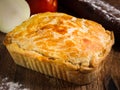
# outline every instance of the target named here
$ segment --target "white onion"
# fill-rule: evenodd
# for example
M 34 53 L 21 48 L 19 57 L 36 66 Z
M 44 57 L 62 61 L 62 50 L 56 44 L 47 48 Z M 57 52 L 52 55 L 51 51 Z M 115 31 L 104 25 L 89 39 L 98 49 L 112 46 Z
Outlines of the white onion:
M 30 17 L 30 8 L 28 4 L 25 0 L 0 0 L 0 30 L 5 33 L 7 33 L 17 26 L 18 25 L 22 23 L 24 21 Z

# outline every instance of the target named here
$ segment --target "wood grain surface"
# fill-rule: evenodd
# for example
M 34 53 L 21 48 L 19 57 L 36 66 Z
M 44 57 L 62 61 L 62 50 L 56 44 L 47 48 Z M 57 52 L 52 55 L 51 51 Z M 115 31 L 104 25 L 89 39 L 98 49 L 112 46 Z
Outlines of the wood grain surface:
M 9 82 L 17 82 L 23 85 L 25 87 L 23 88 L 28 88 L 28 90 L 119 90 L 120 88 L 120 53 L 118 48 L 113 48 L 111 52 L 108 60 L 105 64 L 103 68 L 100 73 L 98 78 L 90 84 L 82 86 L 77 85 L 61 80 L 48 76 L 42 74 L 28 69 L 22 67 L 15 64 L 6 48 L 3 44 L 3 39 L 4 41 L 5 34 L 1 33 L 0 34 L 0 87 L 2 86 L 3 82 L 2 82 L 5 77 L 7 77 Z M 5 86 L 3 87 L 9 87 L 7 86 L 3 85 Z M 6 90 L 8 90 L 7 88 Z M 16 90 L 18 90 L 17 88 Z M 20 90 L 22 90 L 21 88 Z M 113 61 L 110 61 L 111 60 Z

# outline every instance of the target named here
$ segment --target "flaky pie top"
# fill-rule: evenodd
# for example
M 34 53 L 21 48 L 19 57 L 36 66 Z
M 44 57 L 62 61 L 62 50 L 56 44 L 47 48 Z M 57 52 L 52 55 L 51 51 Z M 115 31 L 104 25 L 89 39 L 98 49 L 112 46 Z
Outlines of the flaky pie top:
M 32 51 L 39 54 L 37 55 L 41 55 L 47 57 L 51 60 L 54 60 L 65 63 L 69 63 L 73 65 L 87 67 L 94 67 L 102 60 L 103 60 L 110 50 L 114 42 L 113 33 L 104 29 L 101 25 L 93 21 L 88 20 L 84 19 L 77 18 L 63 13 L 55 13 L 45 12 L 47 13 L 42 13 L 34 15 L 28 20 L 24 22 L 20 25 L 15 28 L 14 30 L 7 34 L 7 35 L 4 42 L 6 46 L 12 44 L 16 44 L 21 48 L 24 50 L 31 51 Z

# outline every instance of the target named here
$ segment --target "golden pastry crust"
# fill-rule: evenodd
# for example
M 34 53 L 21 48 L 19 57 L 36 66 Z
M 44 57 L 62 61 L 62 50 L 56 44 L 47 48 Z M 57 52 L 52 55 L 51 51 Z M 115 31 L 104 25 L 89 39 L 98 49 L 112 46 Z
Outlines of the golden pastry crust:
M 4 43 L 10 52 L 14 59 L 16 63 L 21 65 L 20 62 L 21 61 L 17 62 L 18 61 L 15 53 L 22 55 L 19 57 L 26 56 L 39 60 L 38 61 L 53 63 L 59 65 L 57 66 L 61 65 L 64 67 L 69 69 L 70 70 L 77 70 L 81 72 L 86 73 L 90 72 L 97 68 L 104 59 L 108 54 L 109 53 L 114 42 L 114 39 L 113 32 L 108 31 L 104 29 L 101 25 L 93 21 L 78 18 L 62 13 L 55 13 L 45 12 L 47 13 L 43 13 L 37 14 L 33 16 L 28 20 L 24 22 L 20 25 L 15 28 L 14 30 L 7 34 Z M 25 66 L 27 65 L 23 65 L 21 66 Z

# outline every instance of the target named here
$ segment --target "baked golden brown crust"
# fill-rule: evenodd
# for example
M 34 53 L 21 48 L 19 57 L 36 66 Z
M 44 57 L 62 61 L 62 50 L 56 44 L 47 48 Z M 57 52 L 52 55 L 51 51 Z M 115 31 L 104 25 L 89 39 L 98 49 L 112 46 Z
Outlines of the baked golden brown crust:
M 7 34 L 4 43 L 16 63 L 23 66 L 40 72 L 49 75 L 66 80 L 70 81 L 74 81 L 72 77 L 72 79 L 67 79 L 71 76 L 67 73 L 72 71 L 76 76 L 81 77 L 81 75 L 79 74 L 85 73 L 89 74 L 87 75 L 85 80 L 87 83 L 86 79 L 90 78 L 95 73 L 100 70 L 95 71 L 97 70 L 96 69 L 100 68 L 101 62 L 105 60 L 105 58 L 109 53 L 114 42 L 114 37 L 112 32 L 106 30 L 99 24 L 93 21 L 78 18 L 62 13 L 55 13 L 45 12 L 47 13 L 43 13 L 37 14 L 33 16 L 28 20 L 24 22 L 20 25 L 15 28 L 14 30 Z M 79 79 L 77 82 L 80 83 Z M 57 68 L 57 70 L 54 69 Z

